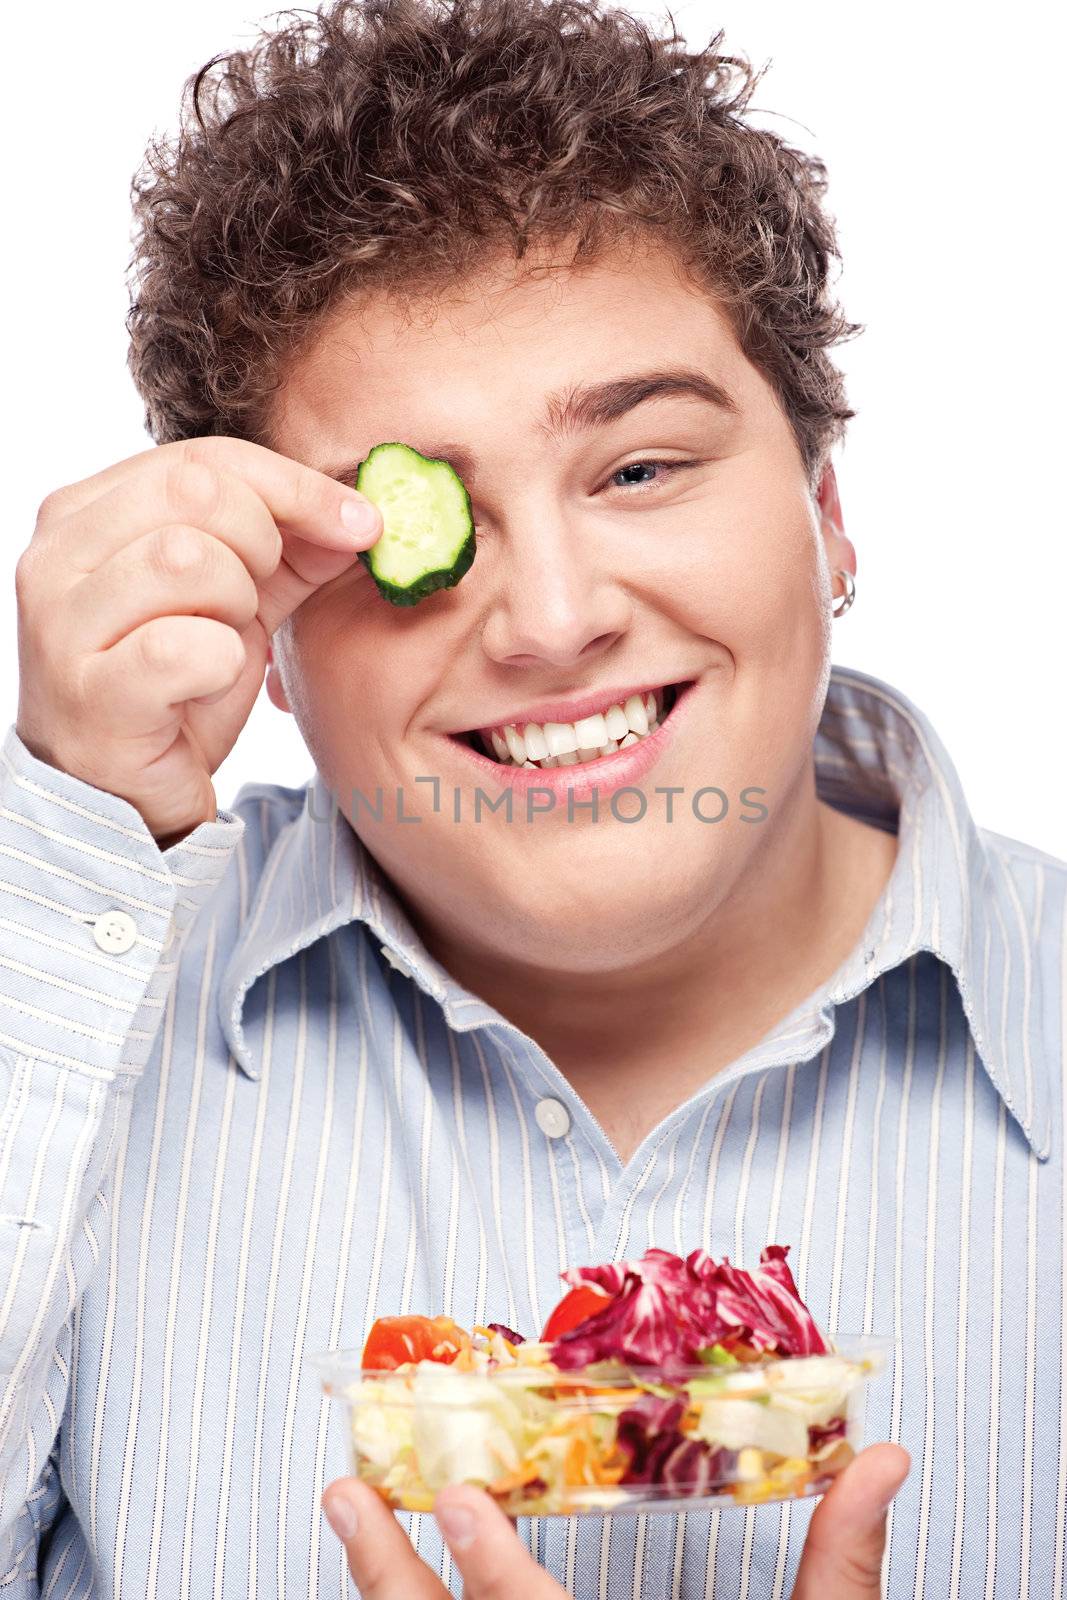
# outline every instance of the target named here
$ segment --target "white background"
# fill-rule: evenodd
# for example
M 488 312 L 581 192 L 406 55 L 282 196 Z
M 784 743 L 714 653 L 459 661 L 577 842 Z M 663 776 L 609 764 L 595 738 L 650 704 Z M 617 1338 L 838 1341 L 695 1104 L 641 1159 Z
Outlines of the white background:
M 836 461 L 847 530 L 858 550 L 857 603 L 835 627 L 835 660 L 890 680 L 927 712 L 954 757 L 977 822 L 1067 858 L 1064 736 L 1066 551 L 1063 509 L 1064 391 L 1061 82 L 1065 37 L 1059 8 L 1026 0 L 984 23 L 982 9 L 910 0 L 875 8 L 847 0 L 680 0 L 672 14 L 694 47 L 724 26 L 726 48 L 769 67 L 754 97 L 755 119 L 826 160 L 845 265 L 837 287 L 847 314 L 867 331 L 837 350 L 857 415 Z M 12 572 L 44 494 L 150 446 L 126 363 L 124 274 L 129 254 L 129 181 L 151 134 L 174 128 L 182 82 L 217 51 L 250 42 L 266 13 L 247 0 L 106 0 L 102 6 L 55 0 L 43 14 L 24 4 L 5 20 L 8 67 L 0 108 L 6 171 L 6 514 L 0 573 L 0 727 L 14 721 L 18 697 Z M 302 785 L 313 766 L 294 724 L 262 695 L 243 737 L 215 779 L 223 807 L 246 779 Z

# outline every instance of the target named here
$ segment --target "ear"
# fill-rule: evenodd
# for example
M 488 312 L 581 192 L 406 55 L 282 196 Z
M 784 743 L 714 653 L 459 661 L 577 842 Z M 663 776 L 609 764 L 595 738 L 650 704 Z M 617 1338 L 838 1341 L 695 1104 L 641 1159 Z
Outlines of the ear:
M 826 548 L 830 572 L 844 568 L 855 576 L 857 561 L 855 548 L 844 532 L 843 518 L 835 472 L 832 464 L 828 463 L 823 473 L 817 498 L 821 517 L 821 529 Z M 833 580 L 835 592 L 838 580 Z
M 285 692 L 278 667 L 274 659 L 274 654 L 272 644 L 268 642 L 268 668 L 265 682 L 268 696 L 274 705 L 282 711 L 292 714 Z

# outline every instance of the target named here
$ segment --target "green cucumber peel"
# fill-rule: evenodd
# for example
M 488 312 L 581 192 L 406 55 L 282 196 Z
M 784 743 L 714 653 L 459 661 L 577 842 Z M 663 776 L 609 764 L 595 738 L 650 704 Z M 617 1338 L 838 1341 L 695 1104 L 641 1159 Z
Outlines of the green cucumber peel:
M 358 467 L 354 488 L 381 511 L 384 530 L 376 542 L 358 555 L 384 598 L 396 606 L 410 607 L 438 590 L 455 586 L 470 568 L 476 553 L 475 527 L 469 495 L 460 478 L 446 461 L 426 457 L 403 443 L 393 441 L 376 444 Z

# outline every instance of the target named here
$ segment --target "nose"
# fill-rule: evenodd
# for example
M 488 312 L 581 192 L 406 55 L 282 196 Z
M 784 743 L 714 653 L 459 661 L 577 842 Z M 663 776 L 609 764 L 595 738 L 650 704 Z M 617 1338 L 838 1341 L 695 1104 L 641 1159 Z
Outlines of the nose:
M 606 652 L 628 629 L 633 608 L 609 561 L 607 552 L 590 529 L 583 529 L 578 517 L 547 506 L 542 499 L 535 507 L 510 506 L 506 526 L 499 525 L 501 543 L 493 595 L 481 638 L 486 655 L 502 665 L 522 667 L 547 663 L 567 667 Z

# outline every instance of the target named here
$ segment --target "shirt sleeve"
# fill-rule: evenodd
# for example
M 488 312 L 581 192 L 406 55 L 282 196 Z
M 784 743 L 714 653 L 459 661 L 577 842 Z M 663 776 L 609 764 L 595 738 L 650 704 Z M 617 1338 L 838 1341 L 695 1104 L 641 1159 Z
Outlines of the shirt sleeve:
M 53 1455 L 69 1386 L 72 1316 L 97 1264 L 97 1240 L 108 1235 L 114 1152 L 127 1133 L 134 1089 L 146 1066 L 175 974 L 180 943 L 223 876 L 245 829 L 244 820 L 223 810 L 164 853 L 133 805 L 34 758 L 11 726 L 0 745 L 0 1584 L 34 1594 L 38 1540 L 60 1509 Z

